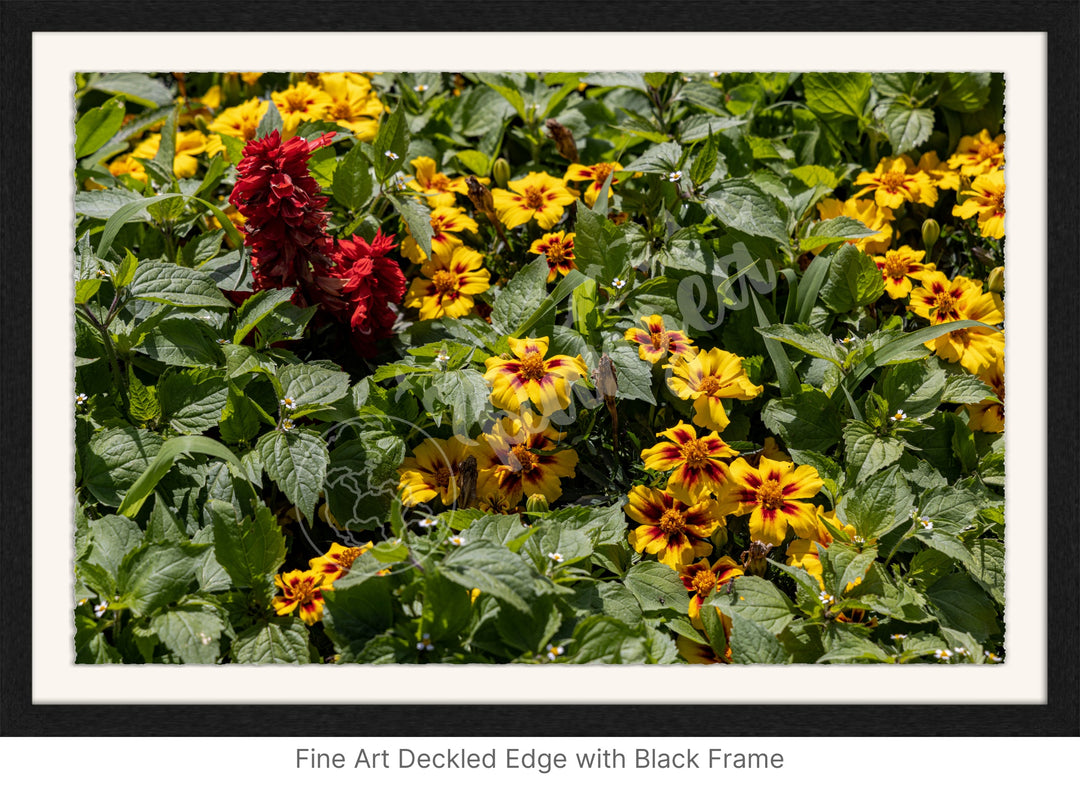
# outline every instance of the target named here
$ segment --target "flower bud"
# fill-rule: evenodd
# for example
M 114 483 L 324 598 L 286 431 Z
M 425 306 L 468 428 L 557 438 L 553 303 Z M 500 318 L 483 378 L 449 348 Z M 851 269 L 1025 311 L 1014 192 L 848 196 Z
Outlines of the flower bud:
M 482 184 L 473 176 L 466 177 L 466 184 L 468 191 L 468 196 L 477 211 L 484 214 L 491 220 L 494 216 L 494 210 L 493 199 L 491 194 L 487 187 Z
M 493 163 L 492 175 L 497 185 L 501 188 L 506 188 L 510 177 L 510 167 L 508 162 L 504 157 L 500 157 Z
M 940 226 L 938 222 L 932 218 L 924 221 L 921 231 L 925 251 L 930 252 L 940 237 Z
M 577 163 L 580 161 L 577 147 L 573 135 L 570 130 L 554 119 L 550 118 L 545 123 L 549 136 L 554 140 L 559 154 L 572 163 Z
M 549 504 L 547 498 L 542 494 L 537 493 L 529 496 L 526 503 L 526 511 L 529 513 L 546 513 L 550 511 Z
M 988 277 L 988 287 L 991 292 L 1002 293 L 1004 289 L 1004 266 L 998 266 L 991 271 Z
M 749 549 L 743 552 L 740 559 L 747 575 L 759 576 L 764 577 L 767 567 L 766 559 L 768 555 L 774 547 L 770 544 L 757 541 L 752 541 Z

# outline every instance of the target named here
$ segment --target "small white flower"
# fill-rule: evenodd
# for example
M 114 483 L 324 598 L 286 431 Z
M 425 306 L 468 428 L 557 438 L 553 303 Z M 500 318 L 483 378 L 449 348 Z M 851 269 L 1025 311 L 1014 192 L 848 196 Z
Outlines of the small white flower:
M 85 598 L 83 598 L 78 601 L 77 606 L 81 606 L 87 603 L 89 599 Z
M 97 274 L 104 277 L 108 274 L 105 269 L 101 268 L 97 269 Z
M 281 426 L 283 430 L 288 431 L 292 430 L 295 426 L 294 422 L 289 418 L 285 418 L 282 422 Z
M 287 410 L 291 410 L 295 408 L 296 404 L 294 400 L 289 397 L 285 397 L 279 402 L 282 407 Z
M 420 527 L 427 528 L 435 527 L 438 523 L 438 519 L 434 517 L 425 517 L 420 519 L 418 523 Z
M 441 350 L 436 356 L 435 360 L 439 363 L 443 364 L 447 363 L 450 358 L 447 352 Z
M 626 284 L 626 280 L 617 277 L 612 280 L 612 286 L 616 289 L 622 289 Z
M 546 648 L 548 661 L 555 661 L 557 658 L 565 653 L 565 648 L 561 646 L 555 646 L 552 644 L 548 644 Z
M 961 646 L 959 647 L 955 647 L 953 650 L 957 655 L 964 656 L 969 654 L 966 648 Z
M 912 508 L 909 513 L 909 517 L 912 519 L 916 519 L 918 516 L 918 512 L 917 508 Z
M 386 150 L 385 155 L 389 160 L 395 161 L 399 159 L 399 155 L 398 155 L 392 151 Z
M 821 591 L 818 596 L 820 602 L 827 607 L 835 603 L 835 598 L 831 595 L 825 591 Z
M 936 649 L 934 652 L 934 656 L 939 660 L 946 660 L 952 657 L 952 653 L 949 649 Z
M 222 338 L 220 338 L 216 341 L 221 345 L 225 345 L 229 343 L 228 339 Z
M 402 190 L 406 189 L 407 183 L 406 177 L 403 174 L 399 173 L 395 175 L 394 180 L 395 187 L 399 190 Z
M 681 79 L 685 82 L 689 82 L 693 79 L 691 77 L 683 75 Z
M 459 547 L 466 545 L 466 539 L 460 535 L 451 536 L 448 540 L 448 543 L 454 546 Z
M 94 606 L 93 611 L 95 617 L 100 618 L 107 610 L 109 605 L 107 601 L 102 601 Z
M 709 74 L 711 78 L 715 79 L 720 76 L 721 72 L 717 71 L 713 71 L 709 73 Z
M 896 633 L 891 635 L 891 639 L 894 641 L 898 641 L 907 638 L 907 634 L 900 633 Z
M 906 419 L 907 417 L 906 413 L 902 410 L 898 410 L 895 414 L 890 417 L 890 420 L 894 422 Z
M 435 650 L 430 638 L 430 634 L 424 633 L 421 640 L 416 645 L 418 651 L 430 651 Z
M 984 655 L 989 663 L 1000 663 L 1004 660 L 992 652 L 984 649 Z
M 853 537 L 853 542 L 858 545 L 863 545 L 865 542 L 865 537 L 857 535 Z
M 85 393 L 79 393 L 75 398 L 75 403 L 80 406 L 86 404 L 88 400 L 88 398 Z
M 669 182 L 677 182 L 681 180 L 682 176 L 681 170 L 677 170 L 668 173 L 666 177 Z
M 547 555 L 549 559 L 553 560 L 554 562 L 559 563 L 563 562 L 564 558 L 560 553 L 556 552 L 552 552 Z
M 919 521 L 922 526 L 922 529 L 930 531 L 934 526 L 932 521 L 928 518 L 924 517 L 920 517 L 918 521 Z
M 854 339 L 853 338 L 853 337 L 849 335 L 839 341 L 843 344 L 848 344 L 852 343 Z
M 426 84 L 421 83 L 414 86 L 414 90 L 419 93 L 423 93 L 423 92 L 427 91 L 429 86 Z

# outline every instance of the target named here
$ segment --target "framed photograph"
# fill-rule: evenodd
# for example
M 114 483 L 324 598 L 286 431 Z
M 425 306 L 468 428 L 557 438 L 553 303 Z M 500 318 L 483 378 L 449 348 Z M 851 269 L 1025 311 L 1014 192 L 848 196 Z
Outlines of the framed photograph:
M 1077 9 L 1054 1 L 1004 9 L 968 30 L 905 31 L 894 8 L 755 3 L 754 12 L 713 4 L 595 6 L 491 4 L 363 4 L 364 31 L 342 29 L 360 5 L 266 6 L 268 32 L 244 29 L 218 6 L 198 3 L 198 24 L 163 3 L 81 5 L 4 3 L 4 85 L 3 155 L 3 260 L 32 263 L 3 293 L 3 560 L 9 590 L 29 592 L 10 610 L 0 725 L 5 735 L 278 735 L 275 720 L 312 705 L 335 704 L 341 722 L 387 735 L 684 735 L 681 713 L 692 703 L 708 735 L 798 735 L 815 723 L 843 735 L 896 735 L 899 716 L 914 735 L 1078 735 L 1076 532 L 1076 432 L 1075 225 Z

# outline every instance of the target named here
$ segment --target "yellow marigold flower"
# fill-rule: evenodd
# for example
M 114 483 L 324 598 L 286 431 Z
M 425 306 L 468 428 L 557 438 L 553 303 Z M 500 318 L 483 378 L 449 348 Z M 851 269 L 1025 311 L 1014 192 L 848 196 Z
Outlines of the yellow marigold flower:
M 937 355 L 950 362 L 957 362 L 970 372 L 978 375 L 990 368 L 1003 354 L 1004 344 L 1004 334 L 998 330 L 975 327 L 952 331 L 926 343 L 927 348 L 933 349 Z M 982 283 L 975 281 L 968 281 L 964 278 L 955 278 L 953 283 L 964 279 L 970 286 L 965 289 L 957 311 L 960 318 L 970 319 L 991 325 L 1003 323 L 1003 303 L 1000 295 L 992 292 L 982 293 Z
M 763 445 L 762 454 L 765 457 L 775 461 L 786 462 L 793 461 L 788 454 L 781 450 L 775 438 L 771 437 L 767 437 L 764 441 Z
M 688 565 L 698 558 L 711 554 L 712 545 L 707 539 L 723 526 L 724 518 L 719 509 L 719 504 L 711 497 L 689 504 L 677 499 L 670 492 L 639 485 L 630 490 L 624 512 L 641 526 L 631 530 L 628 537 L 631 544 L 638 552 L 655 554 L 659 562 L 674 568 L 680 565 Z
M 981 284 L 964 277 L 958 277 L 951 282 L 942 271 L 927 270 L 923 273 L 920 286 L 910 292 L 909 307 L 915 314 L 935 324 L 958 320 L 965 318 L 963 304 L 970 292 L 981 293 Z
M 295 570 L 275 576 L 275 585 L 282 589 L 282 595 L 273 598 L 272 604 L 278 616 L 285 616 L 299 608 L 299 614 L 304 623 L 311 625 L 321 620 L 324 603 L 322 591 L 331 587 L 320 572 L 308 570 Z
M 549 230 L 562 218 L 565 206 L 572 204 L 577 196 L 577 192 L 567 188 L 563 180 L 555 178 L 544 172 L 530 172 L 525 178 L 508 182 L 510 190 L 496 189 L 492 190 L 494 206 L 500 221 L 508 228 L 513 228 L 535 219 L 541 229 Z
M 754 385 L 747 377 L 742 366 L 742 358 L 728 352 L 715 348 L 695 355 L 676 358 L 671 365 L 664 366 L 672 371 L 668 386 L 679 399 L 694 401 L 693 422 L 700 426 L 722 432 L 730 422 L 721 400 L 725 398 L 751 400 L 763 393 L 763 387 Z
M 484 377 L 492 387 L 491 400 L 495 406 L 515 413 L 530 402 L 539 408 L 544 416 L 566 408 L 570 402 L 570 387 L 574 381 L 587 375 L 586 365 L 580 356 L 557 355 L 545 360 L 549 338 L 507 338 L 513 357 L 509 359 L 494 357 L 486 359 L 487 370 Z
M 195 176 L 198 166 L 197 155 L 206 152 L 208 141 L 207 137 L 197 130 L 178 132 L 176 136 L 175 153 L 173 164 L 174 174 L 179 178 L 190 178 Z M 138 144 L 130 156 L 139 159 L 153 159 L 157 154 L 160 147 L 161 134 L 151 134 Z
M 413 450 L 413 455 L 405 460 L 399 469 L 399 489 L 403 506 L 412 507 L 439 497 L 444 506 L 449 506 L 458 499 L 460 492 L 458 478 L 461 465 L 472 454 L 469 447 L 455 437 L 445 439 L 427 438 Z
M 264 73 L 258 72 L 242 72 L 238 73 L 241 80 L 246 84 L 250 86 L 254 86 L 262 75 Z
M 481 438 L 482 445 L 487 446 L 479 465 L 484 469 L 478 482 L 478 489 L 482 498 L 489 499 L 497 492 L 502 496 L 497 500 L 512 508 L 525 497 L 541 494 L 550 504 L 562 496 L 561 479 L 574 476 L 579 455 L 572 449 L 557 450 L 558 444 L 566 435 L 548 426 L 541 431 L 532 430 L 527 422 L 506 416 L 493 424 Z
M 703 628 L 700 610 L 705 601 L 714 591 L 731 583 L 735 578 L 744 574 L 744 569 L 729 556 L 723 556 L 710 567 L 707 560 L 688 565 L 680 565 L 676 569 L 686 589 L 691 593 L 688 614 L 695 628 Z
M 798 466 L 761 457 L 757 469 L 752 468 L 744 458 L 735 458 L 728 470 L 728 480 L 720 497 L 722 512 L 740 515 L 750 513 L 750 539 L 778 546 L 786 539 L 788 525 L 797 531 L 815 527 L 816 518 L 813 505 L 803 501 L 814 497 L 824 484 L 814 467 L 808 465 Z
M 862 172 L 853 183 L 864 188 L 851 197 L 857 198 L 869 192 L 874 192 L 874 200 L 878 205 L 894 209 L 900 208 L 905 202 L 921 203 L 932 207 L 937 201 L 937 192 L 928 175 L 917 168 L 909 156 L 904 155 L 899 157 L 889 157 L 883 158 L 873 172 Z
M 668 439 L 640 452 L 646 470 L 673 471 L 667 483 L 667 489 L 678 498 L 686 502 L 691 502 L 711 492 L 718 493 L 722 491 L 729 466 L 720 459 L 738 456 L 736 452 L 722 440 L 717 432 L 698 438 L 693 426 L 680 421 L 674 428 L 656 434 Z
M 882 253 L 887 249 L 892 239 L 893 231 L 891 222 L 894 218 L 891 209 L 881 206 L 873 199 L 858 199 L 852 198 L 845 201 L 840 201 L 834 198 L 826 198 L 817 205 L 819 216 L 822 220 L 843 216 L 858 220 L 871 230 L 878 231 L 874 235 L 860 238 L 851 242 L 860 250 L 870 254 Z M 823 247 L 814 252 L 820 252 Z
M 1004 236 L 1005 198 L 1005 185 L 1003 172 L 999 170 L 988 174 L 976 177 L 968 190 L 960 192 L 958 197 L 962 202 L 953 207 L 952 215 L 967 219 L 976 216 L 981 236 L 1000 239 Z
M 485 292 L 489 287 L 490 272 L 482 267 L 483 257 L 478 251 L 459 245 L 453 248 L 450 255 L 438 255 L 421 265 L 422 276 L 414 279 L 405 298 L 405 306 L 418 308 L 420 320 L 464 316 L 472 310 L 474 303 L 473 295 Z
M 222 93 L 220 85 L 213 85 L 204 95 L 197 100 L 201 105 L 215 110 L 219 108 L 222 100 Z
M 322 120 L 331 103 L 331 97 L 323 91 L 304 80 L 281 91 L 276 91 L 271 94 L 271 98 L 282 116 L 284 138 L 292 137 L 302 121 Z
M 113 160 L 109 165 L 109 172 L 115 177 L 119 177 L 123 175 L 127 175 L 145 184 L 147 183 L 148 178 L 143 164 L 135 159 L 130 153 Z
M 544 255 L 549 266 L 547 282 L 553 282 L 557 275 L 566 275 L 571 270 L 576 268 L 574 257 L 574 240 L 575 234 L 562 231 L 545 234 L 539 239 L 535 240 L 530 247 L 530 252 Z
M 683 331 L 666 330 L 663 319 L 660 315 L 654 314 L 647 317 L 641 317 L 640 321 L 644 324 L 645 329 L 634 327 L 627 329 L 623 336 L 626 340 L 639 344 L 639 358 L 652 363 L 657 362 L 669 354 L 673 357 L 684 355 L 692 355 L 698 353 L 696 348 Z
M 237 106 L 228 108 L 220 113 L 209 126 L 209 131 L 247 141 L 251 141 L 255 138 L 259 124 L 269 107 L 269 101 L 253 98 Z
M 343 576 L 349 571 L 357 558 L 365 553 L 373 547 L 373 543 L 369 541 L 361 546 L 346 546 L 333 542 L 331 548 L 324 555 L 310 560 L 309 564 L 312 571 L 323 575 L 325 581 L 330 584 Z
M 993 139 L 985 128 L 974 136 L 965 136 L 961 137 L 957 150 L 948 160 L 948 166 L 954 170 L 958 169 L 962 175 L 971 177 L 990 173 L 1000 168 L 1004 163 L 1004 151 L 1005 135 L 1001 134 Z
M 934 186 L 939 189 L 959 190 L 959 173 L 948 165 L 941 162 L 936 152 L 932 150 L 921 155 L 917 168 L 927 174 Z
M 913 286 L 910 278 L 921 279 L 927 270 L 927 266 L 922 263 L 925 256 L 925 251 L 916 251 L 905 245 L 896 250 L 891 250 L 880 256 L 875 256 L 873 260 L 881 272 L 884 280 L 886 293 L 892 298 L 897 300 L 906 298 L 910 293 Z
M 828 547 L 832 542 L 832 534 L 819 522 L 822 518 L 828 521 L 838 530 L 854 537 L 856 533 L 854 526 L 842 524 L 833 511 L 825 512 L 824 507 L 819 505 L 814 513 L 815 521 L 813 525 L 802 524 L 795 528 L 800 537 L 789 543 L 787 550 L 787 565 L 803 569 L 820 583 L 823 583 L 822 568 L 819 553 L 821 547 Z M 849 582 L 849 588 L 854 586 Z
M 589 181 L 590 183 L 583 197 L 585 204 L 590 207 L 594 205 L 605 182 L 611 173 L 623 170 L 622 164 L 616 163 L 603 162 L 588 166 L 577 164 L 571 164 L 564 177 L 564 181 Z M 609 199 L 614 193 L 613 188 L 609 188 L 608 195 Z
M 437 171 L 436 161 L 429 157 L 422 156 L 414 159 L 409 163 L 414 167 L 415 177 L 405 185 L 410 189 L 424 194 L 431 206 L 454 206 L 456 202 L 456 194 L 468 195 L 468 188 L 464 177 L 456 177 L 452 178 L 443 173 Z M 486 177 L 477 180 L 485 184 L 489 181 Z
M 319 87 L 330 98 L 323 117 L 349 130 L 361 141 L 369 142 L 375 138 L 378 128 L 378 120 L 384 111 L 383 105 L 371 88 L 370 81 L 361 74 L 339 72 L 335 73 L 320 73 L 319 78 Z
M 1004 405 L 1005 395 L 1003 355 L 998 355 L 993 364 L 980 374 L 980 378 L 993 389 L 997 398 L 1000 403 L 990 400 L 985 400 L 973 405 L 966 405 L 969 416 L 968 428 L 989 433 L 1002 433 L 1004 429 Z
M 442 206 L 432 209 L 430 216 L 432 234 L 431 247 L 434 256 L 449 257 L 455 248 L 462 243 L 460 238 L 454 234 L 469 231 L 475 232 L 478 228 L 477 222 L 466 214 L 462 209 L 450 206 Z M 427 256 L 419 247 L 414 238 L 410 235 L 403 240 L 401 247 L 402 253 L 416 264 L 427 260 Z

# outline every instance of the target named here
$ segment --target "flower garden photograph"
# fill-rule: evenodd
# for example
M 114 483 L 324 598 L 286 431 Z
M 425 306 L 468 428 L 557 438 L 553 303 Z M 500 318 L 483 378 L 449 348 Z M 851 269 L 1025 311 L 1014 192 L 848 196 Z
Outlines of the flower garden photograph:
M 74 661 L 81 664 L 1001 664 L 1005 658 L 1004 378 L 1005 86 L 1002 73 L 461 72 L 126 73 L 74 74 L 74 369 L 75 454 L 73 608 Z

